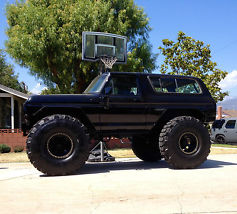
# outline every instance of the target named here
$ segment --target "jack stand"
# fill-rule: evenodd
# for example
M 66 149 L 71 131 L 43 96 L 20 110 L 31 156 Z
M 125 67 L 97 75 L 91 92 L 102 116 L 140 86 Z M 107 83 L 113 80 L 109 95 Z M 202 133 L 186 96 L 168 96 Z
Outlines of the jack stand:
M 101 158 L 101 162 L 105 161 L 104 160 L 104 144 L 101 140 L 99 143 L 100 143 L 100 148 Z
M 104 142 L 102 141 L 100 141 L 90 152 L 90 153 L 89 157 L 87 161 L 90 162 L 108 162 L 115 161 L 115 158 L 108 153 Z

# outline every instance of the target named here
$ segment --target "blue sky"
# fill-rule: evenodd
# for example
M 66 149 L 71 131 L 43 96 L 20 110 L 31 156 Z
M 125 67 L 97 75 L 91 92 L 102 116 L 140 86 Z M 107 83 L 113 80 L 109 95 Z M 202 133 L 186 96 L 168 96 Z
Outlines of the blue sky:
M 228 72 L 229 73 L 226 79 L 222 81 L 220 85 L 224 90 L 228 90 L 230 94 L 230 97 L 237 97 L 237 16 L 237 0 L 154 0 L 135 0 L 137 5 L 143 7 L 150 20 L 150 25 L 153 29 L 150 33 L 150 40 L 153 46 L 153 53 L 159 53 L 158 48 L 161 44 L 162 39 L 168 38 L 174 40 L 176 39 L 178 31 L 182 31 L 187 35 L 192 37 L 195 39 L 204 41 L 206 44 L 210 44 L 212 53 L 212 60 L 217 62 L 219 68 Z M 32 89 L 35 93 L 44 87 L 38 84 L 41 80 L 37 80 L 29 74 L 28 70 L 19 66 L 14 64 L 15 71 L 19 73 L 19 81 L 25 81 L 31 91 Z M 4 50 L 4 42 L 7 38 L 5 32 L 7 26 L 5 14 L 5 6 L 7 2 L 11 3 L 15 0 L 0 0 L 0 48 Z M 157 65 L 161 63 L 162 58 L 158 56 Z M 8 63 L 14 63 L 14 61 L 8 56 Z

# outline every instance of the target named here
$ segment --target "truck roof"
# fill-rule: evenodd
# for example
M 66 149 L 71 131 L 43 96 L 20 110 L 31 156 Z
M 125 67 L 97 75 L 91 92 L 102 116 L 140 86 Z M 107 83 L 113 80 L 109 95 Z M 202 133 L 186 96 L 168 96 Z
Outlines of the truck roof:
M 201 79 L 193 76 L 177 75 L 164 74 L 152 73 L 136 72 L 123 72 L 113 71 L 115 72 L 110 72 L 110 74 L 115 75 L 119 75 L 123 74 L 127 75 L 131 75 L 146 76 L 160 76 L 171 77 L 175 78 L 173 77 L 186 78 L 199 79 Z M 106 74 L 105 72 L 104 74 Z

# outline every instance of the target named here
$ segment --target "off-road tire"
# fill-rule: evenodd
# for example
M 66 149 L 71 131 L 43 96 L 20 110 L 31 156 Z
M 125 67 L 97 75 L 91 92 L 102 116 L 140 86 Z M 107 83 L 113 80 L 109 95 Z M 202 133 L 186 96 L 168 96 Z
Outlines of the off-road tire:
M 33 126 L 28 135 L 27 142 L 27 151 L 28 157 L 31 163 L 40 171 L 47 175 L 55 176 L 58 175 L 64 175 L 71 174 L 80 169 L 85 163 L 88 158 L 89 154 L 88 145 L 88 138 L 85 127 L 77 119 L 67 115 L 56 114 L 54 115 L 48 116 L 42 119 Z
M 206 160 L 210 152 L 210 148 L 211 144 L 209 135 L 208 130 L 198 119 L 188 116 L 180 116 L 171 120 L 165 125 L 161 131 L 159 139 L 160 150 L 162 155 L 165 159 L 173 168 L 178 169 L 187 169 L 196 168 Z
M 159 146 L 159 141 L 154 138 L 150 138 L 142 136 L 134 136 L 132 140 L 132 149 L 135 155 L 139 158 L 144 161 L 151 162 L 153 162 L 161 160 L 162 157 L 161 156 Z

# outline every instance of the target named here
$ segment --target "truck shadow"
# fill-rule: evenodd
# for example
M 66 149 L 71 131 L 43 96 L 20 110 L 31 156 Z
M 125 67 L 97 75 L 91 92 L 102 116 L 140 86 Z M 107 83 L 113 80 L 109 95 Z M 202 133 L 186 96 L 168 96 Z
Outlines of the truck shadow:
M 203 169 L 216 168 L 220 168 L 226 166 L 237 165 L 237 163 L 228 162 L 222 161 L 212 160 L 209 160 L 205 161 L 202 165 L 197 168 L 198 169 Z
M 121 161 L 117 162 L 117 161 L 113 162 L 97 163 L 99 162 L 93 163 L 86 163 L 84 167 L 77 173 L 74 174 L 78 175 L 87 174 L 104 173 L 112 171 L 125 170 L 142 170 L 159 169 L 163 168 L 172 169 L 169 165 L 169 164 L 162 160 L 158 162 L 151 162 L 151 163 L 138 160 L 129 160 L 125 162 Z M 236 163 L 227 162 L 214 160 L 206 160 L 201 166 L 197 168 L 192 170 L 202 169 L 219 168 L 226 166 L 233 165 L 237 165 Z
M 84 167 L 77 173 L 75 174 L 86 174 L 103 173 L 112 171 L 125 170 L 146 170 L 164 168 L 168 168 L 168 164 L 164 161 L 154 162 L 146 162 L 138 160 L 135 161 L 133 160 L 129 161 L 123 162 L 122 161 L 116 162 L 118 161 L 111 162 L 107 162 L 101 163 L 97 162 L 93 163 L 86 163 Z

